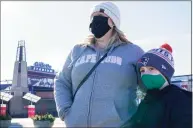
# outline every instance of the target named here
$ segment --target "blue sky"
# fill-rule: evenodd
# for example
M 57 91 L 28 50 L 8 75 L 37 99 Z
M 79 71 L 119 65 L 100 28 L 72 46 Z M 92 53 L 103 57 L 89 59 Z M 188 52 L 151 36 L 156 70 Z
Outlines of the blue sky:
M 61 69 L 69 52 L 73 46 L 83 40 L 89 33 L 90 35 L 89 28 L 90 9 L 100 1 L 84 1 L 80 2 L 74 1 L 59 1 L 55 2 L 49 1 L 21 1 L 23 2 L 15 1 L 14 2 L 8 1 L 3 1 L 1 4 L 1 80 L 8 79 L 12 79 L 13 75 L 14 62 L 16 59 L 17 44 L 19 40 L 25 40 L 26 42 L 27 62 L 28 66 L 33 65 L 34 62 L 39 61 L 47 63 L 57 70 Z M 119 2 L 113 2 L 120 8 L 121 18 L 121 29 L 127 36 L 130 41 L 140 46 L 146 51 L 153 48 L 158 47 L 164 42 L 168 42 L 172 46 L 175 66 L 175 75 L 191 74 L 191 2 L 185 1 L 146 1 L 121 1 Z

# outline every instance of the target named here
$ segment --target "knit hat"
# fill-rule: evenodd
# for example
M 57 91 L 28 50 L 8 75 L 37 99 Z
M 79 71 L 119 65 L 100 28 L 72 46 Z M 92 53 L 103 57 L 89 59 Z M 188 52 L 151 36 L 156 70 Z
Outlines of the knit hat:
M 114 3 L 110 2 L 103 2 L 101 3 L 96 5 L 92 8 L 91 12 L 90 19 L 92 19 L 92 14 L 95 12 L 100 12 L 104 13 L 110 17 L 114 23 L 117 28 L 119 29 L 120 27 L 120 13 L 119 9 Z
M 141 70 L 139 69 L 143 66 L 151 66 L 155 68 L 159 71 L 165 76 L 169 83 L 171 82 L 171 78 L 173 75 L 175 70 L 174 69 L 174 62 L 172 54 L 172 50 L 171 46 L 165 43 L 166 44 L 163 44 L 160 48 L 156 48 L 151 50 L 146 53 L 139 59 L 137 63 L 137 68 L 139 72 Z

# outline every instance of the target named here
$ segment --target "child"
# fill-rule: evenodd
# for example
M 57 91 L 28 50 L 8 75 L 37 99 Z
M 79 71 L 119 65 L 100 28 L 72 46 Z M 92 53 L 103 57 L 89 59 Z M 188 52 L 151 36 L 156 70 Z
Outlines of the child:
M 122 127 L 135 128 L 192 128 L 192 93 L 181 89 L 175 85 L 171 85 L 171 78 L 174 73 L 174 64 L 172 54 L 172 48 L 167 44 L 163 44 L 160 48 L 151 50 L 144 54 L 141 58 L 137 63 L 137 69 L 140 73 L 141 79 L 147 90 L 145 97 L 139 105 L 136 113 L 132 117 L 132 118 L 125 123 Z

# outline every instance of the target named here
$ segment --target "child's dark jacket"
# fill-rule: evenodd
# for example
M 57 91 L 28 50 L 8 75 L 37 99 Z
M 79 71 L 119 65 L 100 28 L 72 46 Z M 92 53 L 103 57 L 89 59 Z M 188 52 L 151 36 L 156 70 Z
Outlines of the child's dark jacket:
M 134 128 L 191 128 L 192 126 L 192 92 L 185 91 L 174 85 L 170 85 L 163 88 L 165 89 L 160 90 L 156 89 L 150 90 L 148 90 L 144 99 L 140 104 L 136 112 L 131 119 L 124 124 L 123 127 Z

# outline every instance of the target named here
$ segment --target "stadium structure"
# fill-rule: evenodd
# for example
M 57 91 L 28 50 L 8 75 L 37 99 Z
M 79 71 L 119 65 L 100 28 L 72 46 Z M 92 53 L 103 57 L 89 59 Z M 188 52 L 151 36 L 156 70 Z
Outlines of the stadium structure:
M 54 80 L 56 73 L 54 69 L 48 64 L 46 64 L 42 62 L 36 62 L 31 66 L 27 66 L 26 58 L 26 54 L 25 41 L 22 40 L 18 42 L 18 44 L 16 56 L 16 60 L 14 65 L 13 78 L 12 80 L 1 80 L 0 86 L 0 90 L 1 92 L 5 92 L 10 94 L 14 96 L 13 97 L 7 104 L 7 110 L 12 117 L 27 117 L 27 109 L 24 107 L 32 103 L 31 102 L 26 100 L 22 98 L 25 94 L 29 92 L 38 96 L 42 98 L 37 103 L 33 103 L 36 107 L 35 108 L 36 113 L 45 113 L 49 112 L 55 116 L 58 116 L 57 115 L 54 98 L 53 95 L 53 86 Z
M 51 65 L 43 63 L 44 62 L 36 62 L 32 65 L 31 66 L 27 66 L 25 49 L 25 41 L 22 40 L 18 42 L 18 44 L 16 58 L 15 64 L 14 67 L 13 79 L 11 80 L 2 80 L 0 84 L 0 91 L 2 92 L 6 92 L 13 95 L 13 98 L 6 104 L 8 105 L 7 110 L 13 118 L 14 117 L 27 117 L 27 110 L 23 107 L 30 104 L 27 100 L 23 99 L 22 97 L 25 93 L 29 92 L 38 96 L 41 97 L 40 101 L 39 101 L 33 105 L 37 106 L 35 108 L 36 113 L 47 113 L 47 112 L 52 114 L 55 116 L 57 116 L 56 108 L 54 99 L 53 95 L 54 79 L 56 75 L 56 70 L 52 69 Z M 172 83 L 180 87 L 185 90 L 192 91 L 192 74 L 188 75 L 186 75 L 174 76 L 172 79 Z

